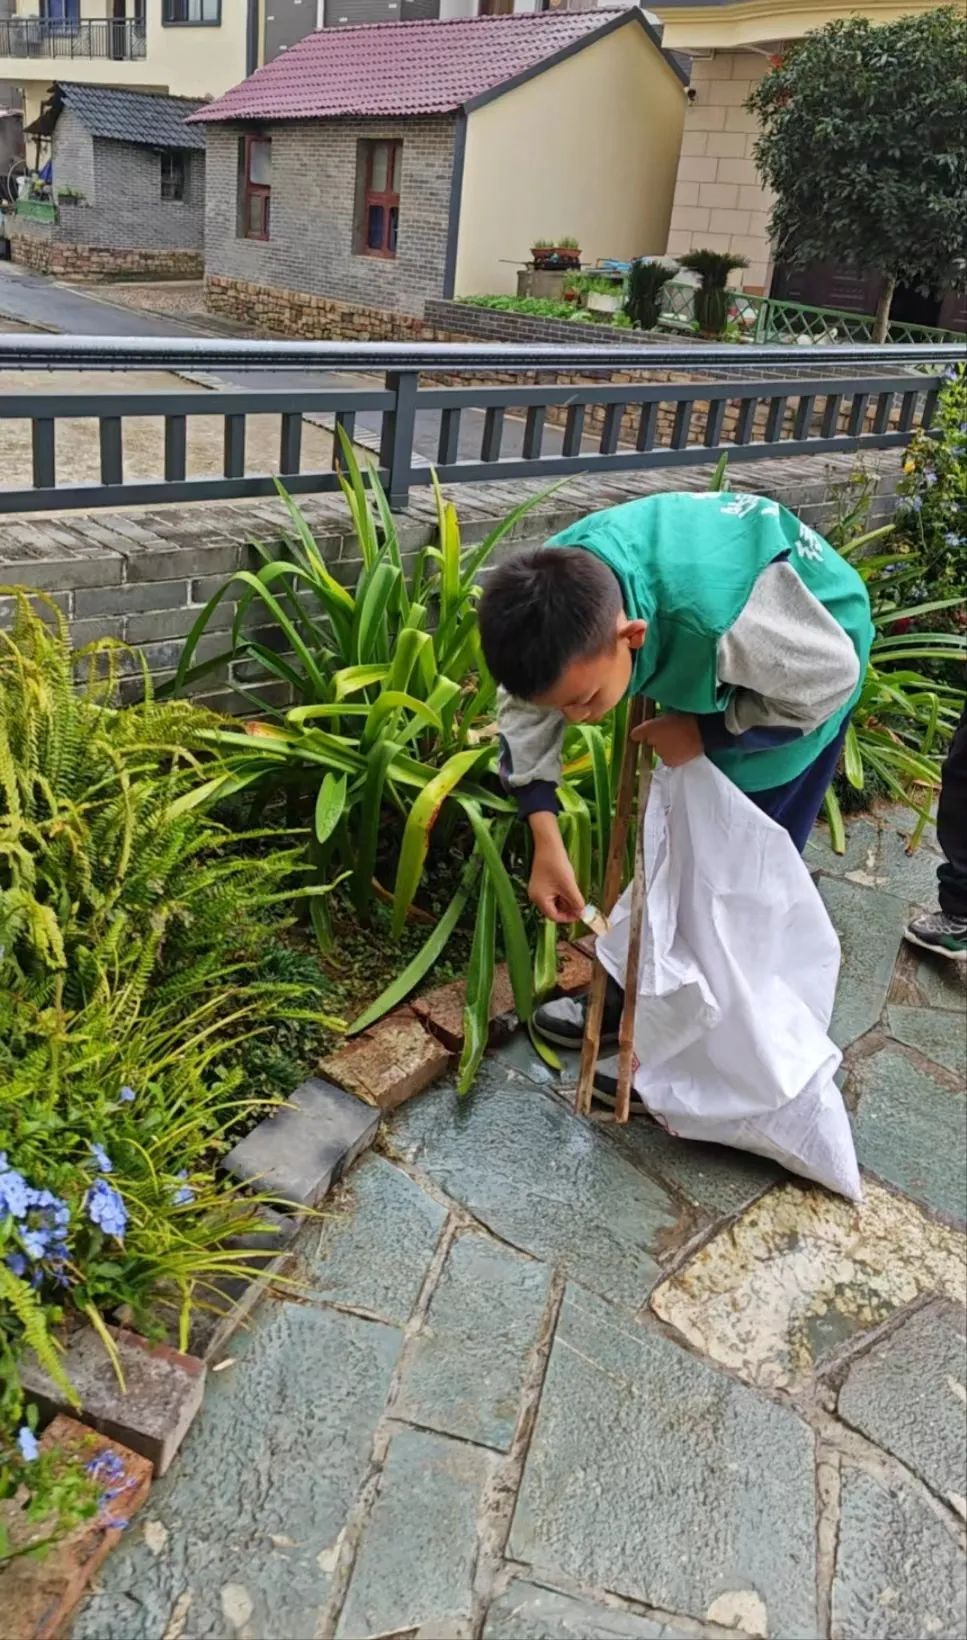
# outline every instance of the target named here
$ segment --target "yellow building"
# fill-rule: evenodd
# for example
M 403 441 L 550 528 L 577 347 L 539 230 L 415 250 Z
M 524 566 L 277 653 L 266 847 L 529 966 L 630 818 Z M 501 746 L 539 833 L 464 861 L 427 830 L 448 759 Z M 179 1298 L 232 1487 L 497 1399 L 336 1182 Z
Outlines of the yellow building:
M 754 293 L 779 294 L 824 306 L 874 309 L 876 297 L 866 281 L 844 269 L 813 270 L 812 274 L 784 280 L 782 292 L 773 291 L 775 266 L 767 228 L 772 201 L 758 174 L 753 157 L 757 121 L 744 107 L 751 90 L 786 43 L 837 19 L 861 14 L 881 24 L 935 8 L 938 0 L 870 0 L 856 6 L 849 0 L 819 0 L 808 6 L 801 0 L 717 0 L 717 4 L 690 0 L 654 0 L 653 8 L 664 24 L 663 46 L 691 56 L 691 77 L 667 252 L 676 257 L 699 247 L 741 255 L 750 263 L 740 278 L 743 289 Z M 925 317 L 921 322 L 945 323 L 951 320 Z
M 20 90 L 25 125 L 35 121 L 54 81 L 160 92 L 198 99 L 218 96 L 258 67 L 261 20 L 259 0 L 17 0 L 0 11 L 0 80 Z

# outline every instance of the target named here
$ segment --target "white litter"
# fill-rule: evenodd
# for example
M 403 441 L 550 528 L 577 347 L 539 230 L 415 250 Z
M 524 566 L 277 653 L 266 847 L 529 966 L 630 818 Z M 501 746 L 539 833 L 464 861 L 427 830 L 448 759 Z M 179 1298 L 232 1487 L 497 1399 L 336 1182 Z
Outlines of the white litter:
M 785 830 L 766 816 L 706 758 L 676 768 L 655 770 L 645 822 L 647 910 L 639 971 L 639 997 L 635 1021 L 635 1088 L 651 1115 L 672 1134 L 758 1153 L 857 1202 L 863 1195 L 848 1116 L 834 1078 L 842 1057 L 828 1035 L 840 963 L 839 942 L 810 874 Z M 625 980 L 630 889 L 614 909 L 609 933 L 597 942 L 597 956 L 620 985 Z

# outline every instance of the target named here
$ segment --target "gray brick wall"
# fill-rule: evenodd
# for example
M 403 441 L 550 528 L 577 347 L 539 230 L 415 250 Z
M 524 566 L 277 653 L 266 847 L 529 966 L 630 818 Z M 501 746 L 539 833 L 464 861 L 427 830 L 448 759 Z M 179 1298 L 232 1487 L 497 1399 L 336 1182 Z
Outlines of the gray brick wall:
M 644 347 L 660 345 L 708 346 L 699 337 L 652 331 L 640 331 L 587 320 L 558 320 L 509 311 L 480 307 L 470 303 L 447 300 L 429 300 L 423 313 L 427 323 L 438 329 L 492 342 L 556 344 L 570 346 L 594 345 L 609 346 L 640 345 Z
M 0 587 L 20 586 L 46 594 L 68 618 L 76 645 L 108 635 L 138 646 L 158 682 L 173 676 L 185 638 L 204 605 L 234 571 L 249 562 L 249 544 L 255 537 L 270 548 L 280 548 L 290 521 L 281 501 L 263 500 L 162 507 L 152 511 L 0 519 Z M 607 477 L 571 479 L 533 510 L 511 534 L 507 551 L 534 544 L 596 509 L 660 490 L 707 488 L 711 468 L 698 467 L 674 471 L 617 472 Z M 821 531 L 837 517 L 835 490 L 846 493 L 857 462 L 847 455 L 762 461 L 729 468 L 733 488 L 772 494 Z M 355 583 L 360 561 L 341 495 L 300 497 L 300 505 L 333 574 L 346 585 Z M 447 490 L 459 513 L 466 545 L 481 541 L 501 515 L 546 486 L 544 479 L 518 483 L 505 482 Z M 866 468 L 879 479 L 871 523 L 883 521 L 892 513 L 902 452 L 890 451 L 866 458 Z M 231 689 L 234 663 L 199 681 L 195 694 L 218 709 L 238 711 L 243 705 Z M 424 506 L 396 518 L 401 550 L 406 562 L 433 538 Z M 219 656 L 236 606 L 231 594 L 224 599 L 198 653 L 199 661 Z M 123 663 L 133 692 L 137 689 L 138 667 L 133 655 Z M 10 622 L 14 601 L 0 595 L 0 627 Z M 275 635 L 256 626 L 270 644 Z
M 206 273 L 326 297 L 352 304 L 422 315 L 425 300 L 442 295 L 446 248 L 454 127 L 451 119 L 294 122 L 267 127 L 272 139 L 271 238 L 267 243 L 238 237 L 238 127 L 208 127 L 207 139 Z M 353 252 L 358 142 L 365 140 L 403 140 L 403 157 L 398 254 L 395 259 L 373 258 Z
M 71 110 L 65 108 L 57 122 L 52 143 L 54 189 L 71 188 L 78 190 L 90 206 L 97 204 L 93 138 Z
M 158 152 L 131 144 L 95 139 L 92 144 L 94 184 L 93 195 L 83 190 L 89 203 L 59 205 L 59 237 L 67 243 L 123 250 L 202 250 L 204 242 L 205 153 L 186 150 L 186 197 L 184 201 L 161 200 L 161 161 Z

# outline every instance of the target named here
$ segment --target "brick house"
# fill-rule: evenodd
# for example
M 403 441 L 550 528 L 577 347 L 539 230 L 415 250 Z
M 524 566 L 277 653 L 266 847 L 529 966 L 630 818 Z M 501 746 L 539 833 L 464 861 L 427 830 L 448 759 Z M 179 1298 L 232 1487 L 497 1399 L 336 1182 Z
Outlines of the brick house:
M 666 241 L 685 104 L 682 69 L 666 55 L 640 9 L 613 11 L 527 13 L 325 29 L 313 33 L 192 119 L 207 132 L 206 279 L 210 306 L 237 317 L 305 335 L 393 335 L 416 329 L 427 299 L 511 290 L 535 240 L 574 236 L 587 260 L 655 253 Z
M 939 0 L 877 0 L 855 5 L 846 0 L 765 0 L 654 0 L 654 9 L 664 24 L 663 45 L 691 58 L 691 76 L 667 251 L 675 257 L 693 249 L 706 248 L 745 256 L 750 264 L 739 280 L 745 290 L 813 305 L 874 314 L 879 296 L 879 281 L 835 265 L 793 270 L 776 265 L 767 229 L 773 198 L 759 177 L 752 154 L 757 132 L 756 119 L 744 106 L 752 89 L 787 43 L 836 19 L 860 13 L 884 24 L 934 7 Z M 967 328 L 967 298 L 951 291 L 938 301 L 901 290 L 893 304 L 893 318 L 945 328 Z
M 22 202 L 6 222 L 13 259 L 41 271 L 78 277 L 198 278 L 202 273 L 205 205 L 205 140 L 203 130 L 184 122 L 200 106 L 199 102 L 105 87 L 58 83 L 28 134 L 50 139 L 53 203 Z

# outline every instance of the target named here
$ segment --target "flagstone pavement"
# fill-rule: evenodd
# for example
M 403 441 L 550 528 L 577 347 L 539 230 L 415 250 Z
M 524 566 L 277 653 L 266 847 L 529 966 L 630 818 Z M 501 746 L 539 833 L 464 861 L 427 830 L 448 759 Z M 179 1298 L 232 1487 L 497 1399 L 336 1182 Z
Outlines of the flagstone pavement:
M 844 947 L 834 1035 L 845 1052 L 843 1084 L 864 1172 L 865 1202 L 859 1210 L 754 1158 L 676 1140 L 640 1118 L 623 1130 L 574 1118 L 569 1096 L 520 1035 L 490 1059 L 473 1097 L 460 1103 L 445 1083 L 402 1108 L 325 1217 L 303 1230 L 297 1249 L 298 1294 L 273 1291 L 229 1344 L 183 1452 L 112 1559 L 73 1629 L 74 1640 L 283 1640 L 415 1636 L 423 1640 L 673 1640 L 742 1634 L 788 1640 L 918 1640 L 967 1634 L 964 1557 L 967 1480 L 964 1298 L 967 1002 L 964 971 L 902 946 L 901 931 L 912 906 L 934 903 L 935 853 L 905 854 L 903 816 L 853 821 L 846 856 L 837 859 L 819 834 L 806 853 Z

